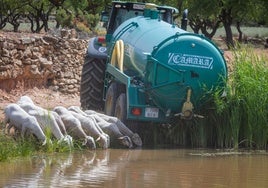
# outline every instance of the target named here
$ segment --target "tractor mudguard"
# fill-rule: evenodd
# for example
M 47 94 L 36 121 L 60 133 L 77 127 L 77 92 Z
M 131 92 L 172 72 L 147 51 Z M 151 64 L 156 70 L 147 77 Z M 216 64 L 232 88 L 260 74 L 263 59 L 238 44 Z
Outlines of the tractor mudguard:
M 107 50 L 106 46 L 102 46 L 98 41 L 98 37 L 94 37 L 90 39 L 87 50 L 87 54 L 86 54 L 88 57 L 100 59 L 106 59 L 107 57 Z

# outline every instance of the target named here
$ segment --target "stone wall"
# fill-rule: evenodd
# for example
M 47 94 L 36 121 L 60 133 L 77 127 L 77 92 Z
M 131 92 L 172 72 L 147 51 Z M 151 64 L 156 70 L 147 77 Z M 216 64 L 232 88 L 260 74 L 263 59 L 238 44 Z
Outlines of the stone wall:
M 40 87 L 49 87 L 53 89 L 64 93 L 75 94 L 79 93 L 82 67 L 87 46 L 88 40 L 65 37 L 56 37 L 51 35 L 29 34 L 6 32 L 0 32 L 0 89 L 8 91 L 21 87 L 25 88 Z

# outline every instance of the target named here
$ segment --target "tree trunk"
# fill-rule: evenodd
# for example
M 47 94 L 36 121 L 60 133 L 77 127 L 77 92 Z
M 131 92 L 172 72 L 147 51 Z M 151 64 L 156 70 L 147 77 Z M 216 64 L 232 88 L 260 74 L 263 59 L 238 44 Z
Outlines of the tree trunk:
M 3 29 L 5 27 L 8 20 L 8 18 L 6 17 L 2 18 L 2 15 L 0 15 L 1 19 L 0 17 L 0 29 Z
M 234 47 L 233 36 L 232 32 L 231 25 L 226 23 L 223 23 L 224 25 L 225 30 L 226 34 L 226 44 L 228 48 L 229 49 Z
M 225 10 L 227 9 L 222 9 L 222 11 L 220 17 L 224 27 L 226 34 L 226 44 L 228 48 L 228 49 L 233 48 L 234 48 L 234 44 L 232 31 L 231 27 L 232 21 L 231 9 Z
M 243 34 L 240 27 L 240 23 L 241 22 L 237 21 L 236 26 L 238 33 L 239 31 L 239 36 L 238 41 L 241 42 L 242 42 L 242 38 Z
M 189 25 L 192 29 L 194 32 L 194 33 L 198 34 L 201 27 L 201 26 L 200 22 L 201 24 L 200 19 L 199 21 L 197 17 L 196 19 L 190 19 L 189 21 Z
M 14 32 L 18 32 L 18 27 L 19 29 L 20 24 L 18 20 L 20 18 L 20 14 L 14 14 L 12 13 L 9 17 L 9 21 L 8 22 L 13 26 L 13 30 Z
M 207 20 L 203 20 L 203 24 L 202 25 L 201 30 L 204 35 L 210 39 L 212 39 L 216 32 L 220 24 L 220 21 L 218 21 L 215 23 L 211 22 L 213 21 Z M 208 28 L 209 29 L 213 30 L 210 32 L 208 32 Z

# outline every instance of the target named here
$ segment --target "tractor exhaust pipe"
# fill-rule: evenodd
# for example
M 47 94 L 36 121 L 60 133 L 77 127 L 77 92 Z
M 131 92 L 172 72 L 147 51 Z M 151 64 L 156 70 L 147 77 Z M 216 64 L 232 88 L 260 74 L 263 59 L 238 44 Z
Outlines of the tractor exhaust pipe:
M 188 9 L 185 9 L 183 12 L 182 18 L 181 21 L 181 29 L 185 30 L 186 32 L 187 30 L 187 26 L 188 18 L 187 20 L 188 13 Z

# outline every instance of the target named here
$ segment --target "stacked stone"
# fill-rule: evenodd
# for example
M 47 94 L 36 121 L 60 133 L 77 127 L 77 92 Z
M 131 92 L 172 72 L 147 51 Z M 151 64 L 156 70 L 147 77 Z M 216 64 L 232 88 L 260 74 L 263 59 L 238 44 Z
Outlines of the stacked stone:
M 41 86 L 50 87 L 63 93 L 78 94 L 80 86 L 81 72 L 88 41 L 74 38 L 63 37 L 56 37 L 49 35 L 25 35 L 19 36 L 19 34 L 0 32 L 0 89 L 9 91 L 21 85 L 26 88 L 36 87 L 43 87 Z

